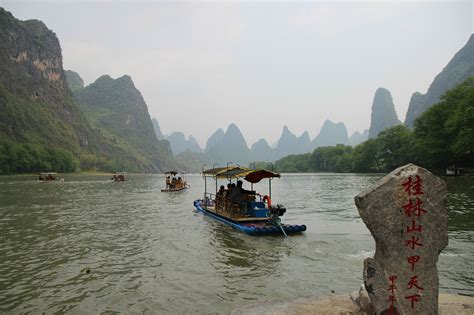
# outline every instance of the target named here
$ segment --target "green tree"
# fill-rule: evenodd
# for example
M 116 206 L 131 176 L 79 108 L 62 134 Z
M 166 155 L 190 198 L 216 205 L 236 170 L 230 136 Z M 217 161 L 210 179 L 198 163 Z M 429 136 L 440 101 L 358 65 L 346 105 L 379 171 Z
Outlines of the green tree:
M 353 170 L 356 172 L 380 172 L 382 168 L 380 163 L 379 150 L 379 142 L 375 139 L 370 139 L 356 146 L 353 151 Z
M 275 170 L 281 172 L 307 172 L 311 171 L 309 161 L 311 155 L 312 154 L 308 153 L 306 154 L 290 155 L 283 158 L 275 162 Z
M 377 156 L 379 159 L 378 165 L 382 165 L 382 169 L 385 171 L 390 171 L 398 167 L 414 161 L 415 152 L 414 143 L 414 138 L 412 132 L 406 127 L 402 125 L 398 125 L 393 127 L 386 129 L 379 133 L 378 137 L 376 138 L 377 144 L 377 149 L 378 153 Z
M 309 163 L 311 168 L 317 171 L 329 171 L 344 172 L 348 172 L 352 171 L 352 147 L 340 144 L 333 146 L 319 147 L 315 149 L 311 155 Z
M 474 166 L 474 78 L 469 78 L 461 84 L 443 95 L 440 102 L 429 109 L 416 120 L 414 133 L 416 140 L 416 146 L 420 164 L 433 169 L 443 169 L 452 164 L 462 164 L 465 166 Z

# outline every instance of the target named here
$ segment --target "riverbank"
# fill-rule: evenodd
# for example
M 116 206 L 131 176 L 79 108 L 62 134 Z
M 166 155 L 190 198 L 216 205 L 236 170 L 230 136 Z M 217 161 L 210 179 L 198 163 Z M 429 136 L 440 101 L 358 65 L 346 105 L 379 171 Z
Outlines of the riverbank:
M 348 294 L 346 295 L 332 295 L 324 297 L 306 297 L 289 300 L 270 300 L 263 303 L 250 305 L 235 309 L 229 314 L 234 315 L 319 315 L 338 315 L 342 314 L 361 315 L 366 314 L 353 302 Z M 465 315 L 474 314 L 474 297 L 446 294 L 439 294 L 439 315 Z

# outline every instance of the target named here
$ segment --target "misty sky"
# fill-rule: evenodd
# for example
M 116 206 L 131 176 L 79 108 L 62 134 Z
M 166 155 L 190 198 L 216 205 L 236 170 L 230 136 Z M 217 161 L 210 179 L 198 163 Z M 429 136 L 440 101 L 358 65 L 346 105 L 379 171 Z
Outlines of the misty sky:
M 165 135 L 177 130 L 195 136 L 202 146 L 219 126 L 225 130 L 230 123 L 236 122 L 250 145 L 263 136 L 272 144 L 279 138 L 283 124 L 299 136 L 306 129 L 314 139 L 325 119 L 345 123 L 349 133 L 369 128 L 372 99 L 377 87 L 384 87 L 391 91 L 400 121 L 404 120 L 411 94 L 416 91 L 425 93 L 433 79 L 467 41 L 474 28 L 474 2 L 302 2 L 229 2 L 83 1 L 78 4 L 70 1 L 38 1 L 0 0 L 0 5 L 22 20 L 35 18 L 41 20 L 58 35 L 63 51 L 64 68 L 77 71 L 88 85 L 105 73 L 115 78 L 126 74 L 130 75 L 147 102 L 151 116 L 158 119 Z

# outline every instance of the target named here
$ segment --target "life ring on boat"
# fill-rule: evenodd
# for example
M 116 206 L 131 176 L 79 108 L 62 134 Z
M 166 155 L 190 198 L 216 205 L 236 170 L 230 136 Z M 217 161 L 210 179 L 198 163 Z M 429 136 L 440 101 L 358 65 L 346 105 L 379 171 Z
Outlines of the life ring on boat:
M 267 202 L 268 206 L 268 208 L 271 208 L 271 200 L 270 196 L 266 195 L 263 197 L 263 202 Z

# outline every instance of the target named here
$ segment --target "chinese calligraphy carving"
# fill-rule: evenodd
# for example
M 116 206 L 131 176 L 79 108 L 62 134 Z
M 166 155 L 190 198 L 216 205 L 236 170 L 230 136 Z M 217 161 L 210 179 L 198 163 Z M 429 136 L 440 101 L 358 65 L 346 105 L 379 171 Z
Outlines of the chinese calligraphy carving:
M 355 199 L 357 207 L 362 218 L 375 240 L 376 248 L 374 258 L 367 258 L 364 262 L 364 284 L 376 313 L 389 314 L 438 314 L 438 274 L 436 266 L 439 254 L 447 244 L 447 232 L 446 183 L 426 170 L 411 163 L 395 170 L 383 178 L 366 191 L 358 195 Z

